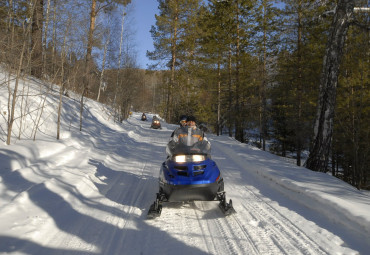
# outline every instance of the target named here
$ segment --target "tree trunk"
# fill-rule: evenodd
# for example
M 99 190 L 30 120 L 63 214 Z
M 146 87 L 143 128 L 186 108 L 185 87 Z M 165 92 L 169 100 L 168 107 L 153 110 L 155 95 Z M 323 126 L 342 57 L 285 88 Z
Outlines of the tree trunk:
M 42 0 L 36 0 L 35 5 L 33 9 L 32 28 L 31 33 L 31 47 L 32 51 L 31 60 L 31 75 L 32 75 L 38 78 L 41 78 L 42 74 L 42 37 L 43 23 L 44 19 L 43 12 L 44 1 Z
M 221 135 L 220 134 L 221 125 L 220 121 L 221 109 L 221 73 L 220 64 L 221 58 L 219 57 L 217 64 L 218 81 L 218 85 L 217 104 L 217 136 Z
M 228 61 L 229 59 L 228 66 L 228 82 L 229 88 L 228 97 L 228 125 L 229 137 L 232 137 L 232 132 L 233 134 L 232 127 L 232 61 L 231 46 L 230 48 Z
M 93 39 L 93 33 L 95 28 L 96 14 L 96 0 L 92 0 L 92 3 L 90 17 L 90 25 L 89 29 L 87 46 L 86 63 L 87 72 L 86 75 L 89 76 L 89 70 L 91 63 L 92 57 Z
M 178 9 L 175 10 L 174 24 L 172 38 L 171 42 L 172 46 L 171 53 L 171 76 L 169 85 L 168 98 L 168 102 L 166 114 L 166 120 L 170 123 L 171 123 L 172 117 L 172 111 L 173 103 L 172 93 L 174 88 L 175 80 L 175 72 L 177 56 L 176 54 L 177 52 L 177 43 L 178 37 L 177 39 L 178 19 Z
M 121 29 L 120 44 L 119 49 L 118 64 L 118 68 L 116 76 L 116 81 L 115 94 L 113 103 L 114 113 L 115 111 L 114 118 L 114 122 L 116 118 L 116 116 L 118 116 L 120 115 L 116 113 L 119 112 L 119 108 L 121 107 L 120 103 L 117 103 L 117 96 L 121 90 L 120 87 L 122 83 L 119 82 L 121 68 L 122 52 L 123 40 L 124 30 L 125 14 L 125 10 L 123 7 L 122 18 Z M 118 122 L 119 120 L 119 118 L 121 117 L 117 117 Z
M 43 114 L 43 112 L 45 108 L 45 104 L 46 100 L 48 97 L 48 92 L 46 92 L 42 101 L 42 104 L 40 101 L 40 114 L 37 114 L 37 120 L 34 127 L 33 137 L 33 141 L 37 140 L 36 139 L 36 136 L 38 129 L 40 125 L 41 118 Z
M 262 140 L 262 148 L 264 152 L 266 149 L 267 123 L 266 125 L 266 96 L 267 74 L 266 70 L 267 62 L 267 21 L 266 17 L 267 13 L 267 6 L 265 1 L 263 1 L 263 33 L 264 31 L 263 40 L 263 62 L 262 77 L 262 81 L 260 87 L 260 132 Z
M 302 60 L 302 34 L 303 30 L 302 19 L 302 3 L 303 2 L 299 1 L 298 14 L 298 28 L 297 51 L 297 62 L 298 70 L 297 93 L 297 108 L 296 131 L 296 150 L 297 158 L 296 162 L 297 166 L 301 166 L 302 141 L 302 135 L 303 137 L 302 128 L 302 124 L 301 122 L 303 121 L 302 116 Z
M 63 104 L 63 95 L 65 86 L 64 71 L 64 65 L 66 58 L 66 57 L 68 50 L 67 45 L 66 47 L 67 41 L 67 37 L 71 23 L 71 16 L 68 20 L 68 24 L 66 27 L 65 33 L 64 36 L 62 49 L 61 56 L 61 79 L 59 95 L 58 113 L 57 122 L 57 140 L 61 139 L 60 138 L 60 134 L 61 116 Z
M 90 74 L 90 70 L 92 63 L 92 56 L 93 38 L 93 34 L 95 26 L 96 14 L 96 0 L 92 0 L 92 3 L 90 15 L 90 25 L 88 35 L 87 50 L 86 57 L 85 72 L 84 87 L 81 95 L 80 106 L 80 131 L 82 131 L 82 120 L 84 104 L 84 99 L 83 99 L 86 94 L 87 97 L 89 92 Z
M 47 59 L 46 57 L 47 39 L 48 33 L 47 35 L 48 30 L 49 20 L 50 8 L 50 4 L 51 0 L 47 0 L 46 15 L 45 25 L 43 37 L 42 50 L 42 74 L 43 76 L 46 72 Z
M 237 6 L 237 14 L 236 35 L 236 64 L 235 77 L 236 81 L 235 82 L 236 86 L 235 91 L 235 112 L 236 116 L 235 121 L 235 139 L 241 142 L 244 142 L 244 132 L 243 128 L 241 111 L 240 100 L 241 95 L 240 86 L 240 76 L 239 72 L 240 68 L 240 30 L 239 3 L 238 1 L 236 2 Z
M 18 68 L 16 75 L 15 87 L 14 88 L 12 98 L 12 102 L 11 107 L 8 107 L 9 110 L 10 108 L 10 117 L 8 121 L 7 137 L 7 141 L 6 144 L 10 146 L 12 129 L 15 117 L 15 108 L 17 96 L 17 92 L 19 83 L 20 76 L 23 63 L 23 58 L 26 46 L 26 40 L 24 40 L 22 48 L 20 55 L 19 63 Z M 11 95 L 12 94 L 9 94 L 9 99 Z
M 311 145 L 309 157 L 306 162 L 306 167 L 315 171 L 327 172 L 332 140 L 334 112 L 336 103 L 336 92 L 340 62 L 343 53 L 343 49 L 350 21 L 351 21 L 353 16 L 354 2 L 353 0 L 339 0 L 334 17 L 329 37 L 323 62 L 323 69 L 320 84 L 319 100 L 318 105 L 314 129 L 314 135 L 312 145 Z
M 110 41 L 110 31 L 108 31 L 109 34 L 106 42 L 104 48 L 104 52 L 102 64 L 102 68 L 100 76 L 99 88 L 98 92 L 97 101 L 99 102 L 101 90 L 104 83 L 104 75 L 106 59 L 108 45 Z
M 57 18 L 56 13 L 56 6 L 54 3 L 53 12 L 53 25 L 52 42 L 52 55 L 51 59 L 52 65 L 52 72 L 55 77 L 56 75 L 56 45 L 57 41 L 56 34 L 56 23 Z M 50 83 L 51 89 L 52 91 L 53 87 L 53 83 Z

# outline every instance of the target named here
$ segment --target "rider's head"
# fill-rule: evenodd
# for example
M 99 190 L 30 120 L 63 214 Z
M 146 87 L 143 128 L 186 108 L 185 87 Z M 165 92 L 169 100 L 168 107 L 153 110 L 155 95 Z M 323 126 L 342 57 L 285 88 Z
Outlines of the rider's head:
M 196 118 L 193 116 L 188 116 L 187 119 L 187 125 L 191 127 L 197 126 L 196 125 Z
M 186 125 L 187 117 L 186 115 L 181 115 L 179 120 L 180 126 L 185 126 Z

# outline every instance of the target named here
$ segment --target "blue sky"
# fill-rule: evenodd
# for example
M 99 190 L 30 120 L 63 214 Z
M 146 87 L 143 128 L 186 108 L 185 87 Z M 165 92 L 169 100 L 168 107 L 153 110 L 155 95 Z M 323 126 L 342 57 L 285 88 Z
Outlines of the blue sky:
M 150 62 L 146 56 L 146 50 L 152 51 L 154 49 L 150 31 L 152 25 L 155 25 L 155 14 L 158 14 L 158 4 L 157 0 L 134 0 L 131 2 L 135 5 L 134 10 L 134 17 L 135 27 L 137 28 L 136 33 L 137 50 L 138 54 L 137 60 L 140 67 L 145 69 Z

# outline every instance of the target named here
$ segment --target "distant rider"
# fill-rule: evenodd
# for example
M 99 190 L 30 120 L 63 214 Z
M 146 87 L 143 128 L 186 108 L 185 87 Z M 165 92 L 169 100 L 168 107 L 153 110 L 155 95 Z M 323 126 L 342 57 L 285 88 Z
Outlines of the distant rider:
M 143 121 L 147 119 L 146 116 L 145 112 L 143 112 L 141 117 L 141 121 L 142 119 Z

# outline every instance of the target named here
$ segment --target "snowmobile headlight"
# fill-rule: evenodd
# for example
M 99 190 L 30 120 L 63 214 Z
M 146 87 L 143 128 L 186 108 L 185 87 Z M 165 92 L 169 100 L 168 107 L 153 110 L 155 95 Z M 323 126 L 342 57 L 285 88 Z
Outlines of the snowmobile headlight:
M 205 160 L 205 156 L 203 155 L 192 155 L 192 161 L 195 162 L 200 162 Z
M 186 156 L 184 155 L 179 155 L 175 156 L 175 162 L 180 163 L 185 163 L 186 161 Z
M 177 163 L 194 162 L 200 162 L 205 160 L 205 155 L 200 155 L 197 154 L 193 155 L 177 155 L 174 157 L 174 161 Z

